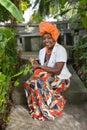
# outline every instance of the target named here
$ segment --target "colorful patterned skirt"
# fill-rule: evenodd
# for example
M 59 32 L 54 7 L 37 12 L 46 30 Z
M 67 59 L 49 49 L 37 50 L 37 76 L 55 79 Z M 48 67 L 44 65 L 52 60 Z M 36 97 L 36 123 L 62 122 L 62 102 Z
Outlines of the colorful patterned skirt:
M 70 84 L 70 79 L 64 79 L 64 80 L 57 78 L 59 77 L 53 76 L 50 74 L 40 69 L 37 69 L 31 77 L 25 82 L 24 87 L 26 95 L 29 111 L 29 112 L 34 119 L 37 119 L 45 121 L 46 120 L 53 120 L 57 117 L 61 116 L 62 114 L 63 109 L 66 102 L 66 101 L 62 95 L 61 93 L 67 91 L 68 88 Z

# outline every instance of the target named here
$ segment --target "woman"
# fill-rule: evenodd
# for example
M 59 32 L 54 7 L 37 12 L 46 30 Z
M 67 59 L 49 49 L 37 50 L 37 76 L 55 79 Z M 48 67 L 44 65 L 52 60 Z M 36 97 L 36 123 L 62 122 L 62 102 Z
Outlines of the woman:
M 66 91 L 68 88 L 70 84 L 70 79 L 71 75 L 66 65 L 67 59 L 67 54 L 65 48 L 57 43 L 57 40 L 60 34 L 58 30 L 55 25 L 54 25 L 49 22 L 41 22 L 39 25 L 40 35 L 42 36 L 44 45 L 44 48 L 40 50 L 39 55 L 39 63 L 38 63 L 31 58 L 31 62 L 35 62 L 34 63 L 32 67 L 34 74 L 28 79 L 24 85 L 25 90 L 28 104 L 30 114 L 31 114 L 34 119 L 45 120 L 53 120 L 57 117 L 61 115 L 62 115 L 63 108 L 66 102 L 66 101 L 62 95 L 61 94 L 61 93 Z

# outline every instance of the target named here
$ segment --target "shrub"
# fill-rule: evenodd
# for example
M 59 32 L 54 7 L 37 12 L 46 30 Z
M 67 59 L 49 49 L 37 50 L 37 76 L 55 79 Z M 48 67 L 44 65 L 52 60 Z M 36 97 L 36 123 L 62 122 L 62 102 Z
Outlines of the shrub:
M 75 64 L 79 65 L 77 66 L 80 71 L 79 70 L 79 74 L 81 78 L 84 82 L 87 88 L 87 35 L 82 36 L 84 37 L 80 37 L 79 41 L 75 47 L 74 50 L 74 58 Z
M 0 113 L 3 113 L 5 111 L 6 107 L 7 99 L 9 96 L 9 95 L 8 91 L 11 83 L 11 79 L 12 75 L 14 75 L 16 72 L 16 65 L 18 64 L 17 55 L 17 44 L 14 31 L 8 28 L 0 28 Z

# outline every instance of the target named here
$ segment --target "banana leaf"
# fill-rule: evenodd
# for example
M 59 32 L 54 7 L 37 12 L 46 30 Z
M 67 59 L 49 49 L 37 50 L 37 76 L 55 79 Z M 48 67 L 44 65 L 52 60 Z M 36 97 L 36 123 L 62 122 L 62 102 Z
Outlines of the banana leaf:
M 0 0 L 0 4 L 6 8 L 18 21 L 22 22 L 23 20 L 23 16 L 22 15 L 15 5 L 9 0 Z

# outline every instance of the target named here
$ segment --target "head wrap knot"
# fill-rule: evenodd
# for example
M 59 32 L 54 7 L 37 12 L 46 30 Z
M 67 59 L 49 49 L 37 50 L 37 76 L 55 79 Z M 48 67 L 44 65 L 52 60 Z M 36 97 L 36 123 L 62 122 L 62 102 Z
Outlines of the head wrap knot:
M 59 30 L 57 29 L 56 25 L 53 24 L 49 22 L 41 22 L 39 25 L 39 29 L 41 37 L 42 36 L 46 33 L 52 34 L 51 35 L 54 41 L 56 41 L 58 38 L 60 34 Z

